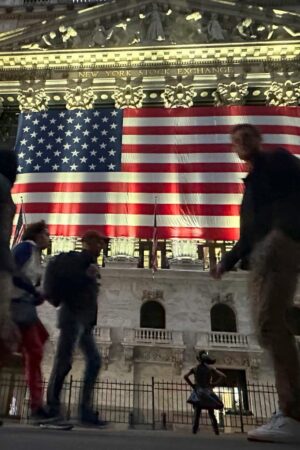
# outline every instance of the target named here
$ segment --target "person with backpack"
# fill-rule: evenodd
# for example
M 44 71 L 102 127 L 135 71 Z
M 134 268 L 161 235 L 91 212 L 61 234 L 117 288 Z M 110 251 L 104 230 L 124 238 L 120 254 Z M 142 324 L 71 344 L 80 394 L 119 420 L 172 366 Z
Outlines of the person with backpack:
M 98 418 L 98 414 L 92 410 L 92 391 L 101 367 L 101 358 L 93 334 L 93 330 L 97 320 L 97 301 L 100 283 L 100 272 L 96 263 L 101 251 L 106 245 L 106 238 L 101 237 L 98 232 L 90 230 L 86 232 L 82 238 L 82 252 L 73 252 L 59 254 L 50 261 L 46 269 L 44 281 L 44 289 L 45 295 L 49 302 L 58 308 L 58 326 L 60 330 L 53 367 L 49 381 L 47 393 L 47 401 L 49 417 L 58 424 L 61 420 L 60 396 L 65 378 L 72 368 L 72 358 L 77 342 L 84 355 L 86 363 L 84 379 L 79 408 L 79 420 L 84 425 L 102 426 L 107 423 Z
M 14 286 L 13 295 L 11 302 L 11 315 L 20 332 L 20 349 L 24 357 L 26 379 L 28 384 L 30 396 L 31 419 L 34 423 L 38 424 L 47 418 L 47 414 L 43 404 L 43 384 L 41 367 L 45 343 L 48 338 L 48 333 L 38 316 L 36 307 L 44 302 L 44 298 L 40 290 L 42 271 L 41 256 L 41 252 L 49 246 L 49 233 L 45 221 L 41 221 L 27 225 L 22 236 L 22 241 L 13 248 L 12 252 L 15 265 L 15 269 L 13 275 L 13 282 Z
M 219 435 L 219 429 L 217 420 L 214 413 L 215 409 L 220 410 L 224 407 L 222 402 L 217 395 L 213 392 L 212 387 L 217 385 L 222 380 L 226 377 L 222 372 L 212 366 L 217 361 L 211 358 L 205 350 L 203 350 L 198 352 L 197 357 L 199 364 L 188 372 L 184 377 L 185 381 L 192 387 L 193 391 L 187 402 L 193 405 L 194 411 L 194 415 L 192 431 L 194 435 L 198 432 L 201 413 L 203 409 L 207 409 L 212 425 L 213 429 L 216 435 Z M 194 384 L 190 379 L 191 374 L 194 378 Z
M 294 335 L 300 333 L 300 309 L 294 305 L 300 262 L 300 160 L 283 148 L 268 150 L 262 149 L 262 137 L 260 131 L 253 125 L 244 123 L 234 127 L 231 133 L 233 149 L 246 165 L 249 173 L 244 180 L 245 188 L 240 214 L 240 238 L 231 251 L 226 253 L 222 259 L 210 272 L 215 279 L 220 279 L 225 272 L 232 270 L 238 261 L 242 261 L 242 268 L 250 268 L 249 294 L 252 304 L 254 321 L 261 346 L 269 351 L 274 367 L 276 385 L 279 401 L 279 410 L 268 423 L 248 432 L 248 440 L 287 443 L 300 442 L 300 362 L 299 353 Z

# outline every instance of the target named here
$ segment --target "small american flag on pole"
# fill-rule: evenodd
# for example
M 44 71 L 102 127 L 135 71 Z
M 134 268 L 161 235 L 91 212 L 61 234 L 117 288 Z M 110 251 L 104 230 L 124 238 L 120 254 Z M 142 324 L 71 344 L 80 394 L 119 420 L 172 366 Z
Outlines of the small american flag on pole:
M 23 202 L 21 202 L 19 212 L 17 221 L 16 225 L 13 239 L 12 243 L 12 247 L 13 247 L 18 244 L 21 240 L 26 224 Z
M 158 247 L 158 238 L 157 219 L 157 203 L 155 198 L 154 215 L 153 234 L 152 246 L 151 257 L 151 263 L 152 273 L 154 274 L 158 269 L 157 249 Z

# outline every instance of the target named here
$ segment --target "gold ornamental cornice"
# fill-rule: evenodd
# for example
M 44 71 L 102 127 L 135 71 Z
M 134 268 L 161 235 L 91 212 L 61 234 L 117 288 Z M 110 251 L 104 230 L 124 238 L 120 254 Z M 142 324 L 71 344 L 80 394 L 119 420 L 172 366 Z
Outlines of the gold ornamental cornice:
M 252 63 L 266 61 L 276 61 L 284 59 L 294 59 L 300 56 L 300 41 L 282 41 L 277 43 L 267 42 L 259 42 L 243 44 L 215 44 L 176 46 L 164 46 L 153 48 L 146 47 L 102 49 L 73 49 L 38 51 L 0 52 L 0 72 L 19 70 L 45 70 L 50 69 L 54 70 L 73 69 L 77 70 L 131 68 L 147 68 L 161 66 L 181 66 L 211 64 L 216 65 L 230 62 L 239 63 Z

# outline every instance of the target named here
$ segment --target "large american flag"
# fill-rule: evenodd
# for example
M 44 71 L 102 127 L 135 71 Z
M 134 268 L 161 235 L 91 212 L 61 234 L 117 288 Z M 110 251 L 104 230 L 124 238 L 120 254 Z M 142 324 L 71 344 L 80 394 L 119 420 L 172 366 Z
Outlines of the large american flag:
M 231 126 L 241 123 L 251 123 L 258 126 L 263 134 L 264 144 L 267 148 L 282 146 L 294 153 L 300 154 L 300 107 L 236 107 L 209 107 L 182 109 L 151 108 L 122 110 L 106 109 L 82 111 L 50 110 L 46 112 L 21 114 L 16 145 L 19 161 L 19 173 L 14 190 L 14 199 L 17 204 L 23 199 L 27 222 L 45 219 L 52 235 L 79 236 L 88 229 L 97 229 L 110 237 L 123 236 L 145 238 L 152 238 L 154 202 L 157 198 L 157 230 L 159 238 L 196 238 L 224 240 L 236 240 L 239 235 L 239 208 L 243 191 L 243 178 L 246 174 L 246 167 L 231 150 L 230 139 Z

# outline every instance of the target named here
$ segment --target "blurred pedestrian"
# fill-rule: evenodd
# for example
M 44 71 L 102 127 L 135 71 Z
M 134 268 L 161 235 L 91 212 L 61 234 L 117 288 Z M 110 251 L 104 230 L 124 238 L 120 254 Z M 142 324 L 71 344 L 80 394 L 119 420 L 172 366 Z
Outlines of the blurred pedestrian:
M 293 306 L 300 261 L 300 160 L 281 147 L 267 151 L 262 148 L 262 138 L 258 129 L 250 124 L 241 124 L 234 127 L 231 134 L 233 149 L 246 164 L 249 172 L 244 180 L 245 188 L 240 214 L 240 239 L 234 246 L 211 271 L 213 277 L 219 280 L 225 272 L 231 270 L 240 259 L 242 268 L 250 268 L 250 295 L 252 302 L 254 320 L 261 346 L 269 351 L 274 365 L 275 378 L 279 401 L 279 411 L 274 415 L 269 423 L 249 432 L 247 439 L 261 441 L 284 442 L 300 442 L 300 370 L 299 353 L 293 331 L 300 330 L 299 309 Z M 291 312 L 295 323 L 290 322 Z
M 43 357 L 44 345 L 48 338 L 48 333 L 38 316 L 36 307 L 43 303 L 44 299 L 40 289 L 42 271 L 41 256 L 41 252 L 49 246 L 49 233 L 45 221 L 41 221 L 27 225 L 22 237 L 22 241 L 13 248 L 12 252 L 16 268 L 13 276 L 14 290 L 11 305 L 11 314 L 20 331 L 21 339 L 20 348 L 24 357 L 26 379 L 28 384 L 30 396 L 31 419 L 38 424 L 48 416 L 43 406 L 43 384 L 41 366 Z
M 10 318 L 10 304 L 13 286 L 12 281 L 12 275 L 14 267 L 13 260 L 10 250 L 10 241 L 15 210 L 15 206 L 10 193 L 16 179 L 17 169 L 17 160 L 15 152 L 8 150 L 0 150 L 0 291 L 1 295 L 0 300 L 0 370 L 12 352 L 16 349 L 17 337 L 16 328 Z M 3 423 L 0 420 L 0 425 Z
M 192 387 L 193 391 L 187 402 L 191 403 L 194 409 L 194 415 L 192 431 L 194 435 L 198 432 L 201 413 L 203 409 L 207 410 L 212 424 L 213 429 L 216 435 L 219 435 L 219 429 L 217 420 L 213 410 L 217 409 L 218 410 L 223 409 L 223 404 L 219 397 L 214 393 L 212 388 L 218 384 L 222 380 L 227 376 L 211 365 L 215 364 L 216 360 L 211 358 L 204 349 L 197 354 L 198 365 L 190 370 L 184 377 L 185 381 Z M 194 378 L 194 383 L 189 379 L 192 374 Z
M 81 394 L 79 416 L 81 423 L 86 425 L 101 426 L 106 424 L 92 408 L 92 393 L 101 365 L 101 357 L 94 338 L 93 329 L 97 320 L 97 301 L 100 282 L 100 274 L 97 261 L 101 251 L 106 245 L 106 239 L 102 237 L 95 231 L 87 231 L 82 239 L 83 248 L 81 252 L 72 252 L 59 254 L 51 260 L 46 269 L 44 287 L 45 294 L 50 303 L 60 307 L 58 313 L 58 326 L 60 330 L 53 367 L 48 386 L 47 395 L 47 402 L 50 416 L 53 418 L 53 422 L 61 422 L 60 396 L 65 378 L 72 368 L 72 359 L 77 341 L 86 361 L 86 365 L 82 392 Z

